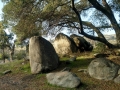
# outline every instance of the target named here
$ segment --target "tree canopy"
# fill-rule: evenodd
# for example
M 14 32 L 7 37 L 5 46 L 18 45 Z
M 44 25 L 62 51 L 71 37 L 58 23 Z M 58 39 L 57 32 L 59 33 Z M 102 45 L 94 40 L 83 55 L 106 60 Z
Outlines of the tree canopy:
M 118 18 L 115 18 L 115 14 L 119 16 L 117 17 L 120 17 L 119 8 L 120 10 L 120 1 L 118 0 L 2 0 L 5 4 L 4 8 L 3 9 L 4 24 L 9 27 L 12 27 L 13 31 L 18 35 L 16 36 L 20 37 L 22 41 L 23 40 L 34 35 L 54 34 L 55 34 L 66 27 L 71 31 L 79 32 L 79 34 L 81 34 L 91 39 L 99 41 L 104 43 L 110 48 L 114 46 L 106 40 L 104 36 L 101 32 L 101 31 L 106 30 L 114 30 L 116 34 L 116 39 L 119 46 L 120 42 L 120 26 L 118 25 L 119 21 L 120 20 L 115 20 Z M 96 32 L 97 34 L 97 36 L 92 35 L 90 32 Z M 83 19 L 88 18 L 85 20 Z
M 3 24 L 1 20 L 0 25 L 0 48 L 2 52 L 2 57 L 4 60 L 5 63 L 6 54 L 5 49 L 8 48 L 10 50 L 6 52 L 10 52 L 9 51 L 11 52 L 14 48 L 14 44 L 11 42 L 13 39 L 14 34 L 13 33 L 7 34 L 5 30 L 4 31 L 5 26 Z M 11 56 L 10 55 L 10 57 L 11 57 Z
M 1 21 L 0 24 L 0 48 L 3 49 L 1 48 L 11 47 L 12 44 L 11 41 L 13 38 L 13 33 L 7 34 L 4 29 L 3 23 Z

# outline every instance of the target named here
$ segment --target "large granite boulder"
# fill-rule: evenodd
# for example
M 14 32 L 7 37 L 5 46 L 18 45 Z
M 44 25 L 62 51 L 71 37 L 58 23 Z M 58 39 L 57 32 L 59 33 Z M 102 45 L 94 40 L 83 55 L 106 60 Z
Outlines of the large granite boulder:
M 59 60 L 58 56 L 55 51 L 54 48 L 50 42 L 43 38 L 38 36 L 33 36 L 35 37 L 31 37 L 29 44 L 29 56 L 30 62 L 31 72 L 32 74 L 36 74 L 42 72 L 44 72 L 55 69 L 57 68 L 59 64 Z
M 98 58 L 94 59 L 89 65 L 88 68 L 88 72 L 90 76 L 97 79 L 104 80 L 109 81 L 107 80 L 112 80 L 118 76 L 118 71 L 120 67 L 119 65 L 105 58 Z
M 85 40 L 82 36 L 79 36 L 75 34 L 72 34 L 70 37 L 72 38 L 77 46 L 81 52 L 86 51 L 92 51 L 93 47 L 90 43 Z
M 71 72 L 67 71 L 62 71 L 64 72 L 60 71 L 62 72 L 50 73 L 49 73 L 46 75 L 48 83 L 50 83 L 50 84 L 62 87 L 73 88 L 75 88 L 79 86 L 81 82 L 79 77 L 77 77 L 77 75 Z
M 61 56 L 63 56 L 75 53 L 79 50 L 78 49 L 75 43 L 71 38 L 66 35 L 62 33 L 59 33 L 56 37 L 54 43 L 53 44 L 57 54 Z

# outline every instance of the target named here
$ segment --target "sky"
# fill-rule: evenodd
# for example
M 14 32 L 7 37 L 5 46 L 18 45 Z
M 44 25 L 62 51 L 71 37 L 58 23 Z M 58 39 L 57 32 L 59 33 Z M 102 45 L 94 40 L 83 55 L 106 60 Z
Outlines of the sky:
M 2 14 L 3 2 L 2 4 L 1 0 L 0 1 L 0 21 L 2 18 Z M 112 34 L 115 34 L 115 32 L 113 31 L 107 31 L 103 33 L 108 35 Z
M 2 15 L 1 17 L 2 12 L 3 4 L 1 1 L 1 0 L 0 1 L 0 21 L 1 19 Z

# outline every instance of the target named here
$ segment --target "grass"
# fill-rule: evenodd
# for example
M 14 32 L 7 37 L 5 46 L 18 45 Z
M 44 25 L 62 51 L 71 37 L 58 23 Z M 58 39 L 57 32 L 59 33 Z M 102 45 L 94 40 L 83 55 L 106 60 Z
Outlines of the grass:
M 87 59 L 89 58 L 84 58 L 78 57 L 76 61 L 75 62 L 71 62 L 71 64 L 69 66 L 72 68 L 87 68 L 87 67 L 91 61 L 93 59 L 91 58 Z
M 1 76 L 3 72 L 7 70 L 11 70 L 12 72 L 12 73 L 16 74 L 17 73 L 30 73 L 30 67 L 29 63 L 25 64 L 24 65 L 24 61 L 22 60 L 15 60 L 15 61 L 8 63 L 7 63 L 0 65 L 0 74 Z
M 46 73 L 34 75 L 33 76 L 30 72 L 30 68 L 29 61 L 26 62 L 22 60 L 16 60 L 16 61 L 9 63 L 3 64 L 5 65 L 0 65 L 0 81 L 1 83 L 1 78 L 4 78 L 4 80 L 8 80 L 13 77 L 14 83 L 15 81 L 17 82 L 21 82 L 25 84 L 26 85 L 22 85 L 20 84 L 18 85 L 22 87 L 24 86 L 25 90 L 75 90 L 77 89 L 74 89 L 64 88 L 52 85 L 47 83 L 46 77 Z M 89 75 L 82 72 L 78 72 L 79 69 L 87 69 L 87 67 L 91 61 L 91 60 L 95 59 L 94 58 L 87 56 L 84 57 L 82 56 L 78 57 L 77 57 L 76 61 L 72 62 L 71 62 L 68 64 L 66 64 L 66 60 L 70 60 L 68 59 L 70 58 L 66 57 L 59 59 L 61 60 L 61 64 L 60 65 L 56 70 L 52 71 L 53 72 L 61 71 L 62 69 L 66 67 L 70 67 L 72 69 L 71 72 L 75 73 L 81 80 L 81 85 L 77 90 L 120 90 L 120 84 L 116 84 L 112 81 L 104 81 L 95 79 L 90 77 Z M 11 70 L 12 72 L 12 73 L 5 75 L 1 74 L 6 70 Z M 8 84 L 8 88 L 13 88 L 11 87 L 13 87 L 12 84 L 10 84 L 10 87 L 9 86 Z M 117 57 L 116 61 L 118 60 L 118 63 L 120 63 L 119 59 L 120 59 L 120 58 L 118 58 Z M 6 85 L 0 85 L 0 89 L 2 90 L 1 88 Z M 11 89 L 11 90 L 15 90 L 16 89 Z M 16 88 L 16 86 L 14 87 L 14 88 Z
M 93 61 L 93 57 L 89 56 L 91 57 L 84 56 L 80 56 L 78 57 L 77 57 L 75 62 L 70 62 L 70 64 L 68 66 L 72 68 L 79 68 L 77 67 L 82 68 L 87 68 L 87 67 L 91 61 L 92 59 Z M 65 57 L 63 57 L 59 60 L 63 62 L 64 62 L 70 59 L 71 58 Z

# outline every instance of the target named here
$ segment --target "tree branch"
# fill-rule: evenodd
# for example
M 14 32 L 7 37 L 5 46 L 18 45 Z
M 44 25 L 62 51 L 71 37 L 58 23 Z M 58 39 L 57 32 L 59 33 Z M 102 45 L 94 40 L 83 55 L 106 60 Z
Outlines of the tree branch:
M 107 0 L 102 0 L 102 4 L 106 7 L 104 8 L 111 13 L 112 11 L 110 7 L 106 1 Z
M 99 37 L 105 39 L 105 38 L 98 28 L 94 26 L 91 22 L 82 21 L 83 24 L 89 27 L 95 31 L 97 33 Z
M 111 48 L 115 47 L 115 46 L 108 42 L 105 38 L 97 37 L 90 35 L 84 32 L 83 27 L 82 21 L 78 11 L 77 10 L 74 5 L 74 0 L 72 0 L 72 8 L 73 10 L 76 14 L 79 20 L 81 33 L 79 30 L 78 30 L 80 34 L 84 35 L 84 36 L 93 40 L 96 40 L 106 44 L 109 48 Z M 104 11 L 106 10 L 95 0 L 87 0 L 90 1 L 96 5 L 94 6 L 99 6 L 96 8 L 100 9 L 99 8 L 103 10 Z
M 73 10 L 76 14 L 79 20 L 79 23 L 80 23 L 80 30 L 78 30 L 79 33 L 82 33 L 83 32 L 83 25 L 82 25 L 82 21 L 80 16 L 79 13 L 75 7 L 74 5 L 74 0 L 72 0 L 72 8 Z M 80 31 L 81 30 L 81 31 Z

